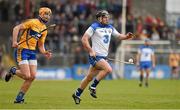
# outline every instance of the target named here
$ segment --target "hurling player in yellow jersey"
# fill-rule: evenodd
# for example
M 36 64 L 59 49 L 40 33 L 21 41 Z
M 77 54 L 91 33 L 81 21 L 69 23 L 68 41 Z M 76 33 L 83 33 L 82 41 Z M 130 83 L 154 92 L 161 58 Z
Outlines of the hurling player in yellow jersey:
M 18 65 L 18 68 L 14 67 L 11 67 L 9 71 L 6 75 L 5 77 L 5 81 L 8 82 L 14 74 L 23 79 L 24 79 L 24 83 L 23 83 L 17 96 L 14 102 L 15 103 L 23 103 L 24 101 L 24 96 L 26 92 L 27 92 L 31 85 L 31 84 L 35 78 L 37 69 L 36 49 L 36 45 L 37 45 L 39 50 L 47 59 L 51 58 L 52 54 L 50 51 L 46 51 L 44 45 L 47 33 L 47 30 L 42 32 L 41 31 L 47 28 L 46 25 L 46 24 L 50 19 L 52 13 L 50 8 L 44 7 L 43 7 L 39 9 L 39 14 L 38 18 L 26 20 L 26 21 L 18 25 L 13 28 L 13 32 L 12 47 L 16 48 L 15 54 L 15 58 Z M 19 32 L 22 32 L 22 34 L 19 41 L 17 41 Z

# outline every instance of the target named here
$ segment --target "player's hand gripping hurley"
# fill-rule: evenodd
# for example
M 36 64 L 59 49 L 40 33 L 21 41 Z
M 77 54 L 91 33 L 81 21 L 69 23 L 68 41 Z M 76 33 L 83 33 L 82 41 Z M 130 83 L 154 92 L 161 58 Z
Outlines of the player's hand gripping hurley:
M 128 38 L 129 38 L 133 39 L 137 37 L 132 33 L 130 32 L 127 33 Z
M 47 26 L 47 28 L 39 32 L 38 34 L 40 34 L 45 31 L 51 28 L 53 28 L 57 25 L 56 24 L 52 24 L 52 25 Z M 20 45 L 25 42 L 33 38 L 37 39 L 38 40 L 39 39 L 38 36 L 36 37 L 31 37 L 23 41 L 18 43 L 18 45 Z

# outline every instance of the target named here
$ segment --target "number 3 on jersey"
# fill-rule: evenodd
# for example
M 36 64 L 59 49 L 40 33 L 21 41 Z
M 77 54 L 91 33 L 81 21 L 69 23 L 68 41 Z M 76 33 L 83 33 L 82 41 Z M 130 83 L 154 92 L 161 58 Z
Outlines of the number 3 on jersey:
M 109 35 L 104 35 L 103 38 L 104 36 L 103 42 L 107 44 L 109 41 Z

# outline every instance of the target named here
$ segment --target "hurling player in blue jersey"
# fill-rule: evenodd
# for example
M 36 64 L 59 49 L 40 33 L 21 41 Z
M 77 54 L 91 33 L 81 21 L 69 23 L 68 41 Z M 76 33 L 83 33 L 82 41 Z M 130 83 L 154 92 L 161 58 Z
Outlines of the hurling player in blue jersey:
M 155 58 L 154 51 L 153 47 L 152 47 L 149 39 L 145 39 L 145 41 L 144 45 L 141 45 L 138 50 L 137 59 L 137 66 L 139 67 L 140 71 L 140 81 L 139 86 L 141 87 L 143 83 L 144 73 L 145 71 L 146 75 L 145 86 L 148 87 L 148 80 L 151 69 L 155 67 Z
M 97 98 L 96 93 L 96 87 L 102 79 L 110 73 L 112 72 L 112 69 L 110 65 L 106 60 L 107 54 L 108 56 L 108 51 L 111 38 L 111 36 L 113 36 L 120 40 L 132 39 L 133 38 L 133 34 L 131 33 L 130 32 L 125 35 L 124 34 L 120 34 L 113 26 L 109 24 L 109 13 L 105 10 L 99 10 L 96 15 L 97 21 L 91 24 L 91 25 L 86 31 L 83 36 L 81 40 L 84 47 L 87 51 L 89 54 L 89 60 L 90 66 L 87 75 L 82 81 L 79 87 L 72 96 L 76 104 L 80 104 L 81 99 L 80 98 L 81 95 L 83 91 L 87 86 L 89 83 L 89 82 L 93 80 L 92 84 L 89 87 L 90 94 L 93 98 Z M 92 47 L 90 46 L 89 39 L 91 39 L 92 45 Z M 94 77 L 94 81 L 93 79 Z

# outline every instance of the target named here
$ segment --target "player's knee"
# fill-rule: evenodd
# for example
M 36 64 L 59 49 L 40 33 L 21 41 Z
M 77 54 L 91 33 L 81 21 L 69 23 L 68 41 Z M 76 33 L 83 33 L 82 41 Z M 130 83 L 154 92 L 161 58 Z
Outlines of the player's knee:
M 92 81 L 94 79 L 91 77 L 87 76 L 86 79 L 88 82 Z
M 24 77 L 25 80 L 29 80 L 31 76 L 28 74 L 27 73 Z
M 112 68 L 108 68 L 106 69 L 107 73 L 112 73 Z
M 33 81 L 36 77 L 35 76 L 31 76 L 29 80 Z
M 25 75 L 24 78 L 25 80 L 29 80 L 33 81 L 35 79 L 35 75 Z
M 30 80 L 34 81 L 33 80 L 37 77 L 34 75 L 35 74 L 31 75 L 32 76 L 28 79 Z

